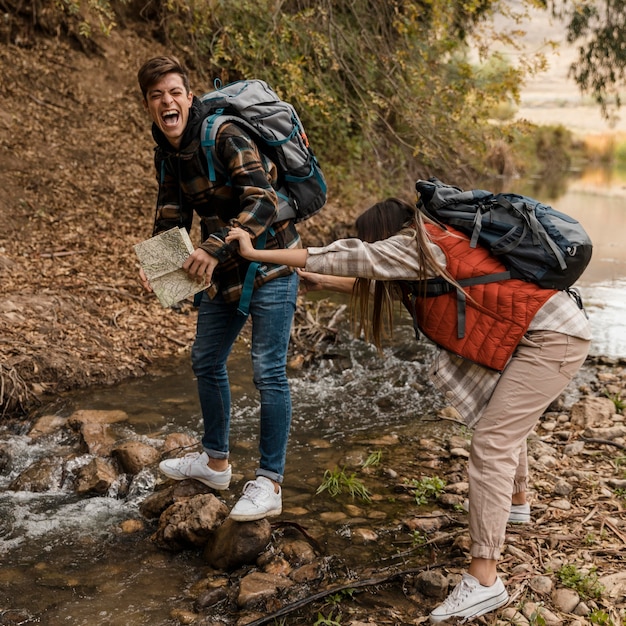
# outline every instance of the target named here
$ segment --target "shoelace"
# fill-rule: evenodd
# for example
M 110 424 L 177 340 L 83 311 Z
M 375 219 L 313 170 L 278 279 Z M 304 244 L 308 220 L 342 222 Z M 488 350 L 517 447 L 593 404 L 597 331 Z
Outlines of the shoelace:
M 461 581 L 443 603 L 446 609 L 452 610 L 459 604 L 464 601 L 467 596 L 474 590 L 474 587 L 469 580 L 464 578 Z
M 262 497 L 267 496 L 267 491 L 262 487 L 255 481 L 248 481 L 244 486 L 242 497 L 247 499 L 254 503 L 257 498 L 261 499 Z
M 197 452 L 193 452 L 191 453 L 187 453 L 181 460 L 179 467 L 179 471 L 184 472 L 189 470 L 194 462 L 201 454 Z

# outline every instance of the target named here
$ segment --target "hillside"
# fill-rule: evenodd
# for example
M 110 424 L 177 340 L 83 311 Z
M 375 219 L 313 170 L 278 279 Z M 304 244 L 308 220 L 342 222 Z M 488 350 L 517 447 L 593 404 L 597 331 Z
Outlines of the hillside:
M 0 44 L 0 186 L 3 190 L 0 208 L 4 228 L 0 234 L 0 266 L 3 296 L 0 306 L 0 415 L 20 414 L 32 408 L 41 396 L 91 384 L 107 384 L 142 374 L 155 361 L 187 349 L 194 335 L 194 320 L 185 304 L 179 311 L 163 310 L 154 297 L 143 292 L 137 278 L 137 262 L 131 245 L 150 235 L 156 192 L 149 121 L 141 105 L 135 72 L 147 57 L 170 52 L 134 30 L 117 29 L 107 38 L 99 37 L 97 53 L 73 48 L 65 40 L 29 34 L 17 45 Z M 316 216 L 301 230 L 305 242 L 317 243 L 330 235 L 323 216 Z M 324 214 L 333 213 L 333 223 L 342 221 L 331 200 Z

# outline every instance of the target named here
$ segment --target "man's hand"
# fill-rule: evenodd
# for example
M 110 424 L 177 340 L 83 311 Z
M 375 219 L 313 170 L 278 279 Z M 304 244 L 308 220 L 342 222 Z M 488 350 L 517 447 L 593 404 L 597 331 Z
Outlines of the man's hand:
M 187 258 L 182 267 L 189 275 L 193 280 L 202 281 L 206 287 L 211 284 L 213 272 L 218 263 L 218 260 L 201 248 L 196 248 L 192 254 Z
M 139 277 L 143 287 L 147 292 L 152 292 L 153 290 L 147 278 L 143 269 L 144 268 L 140 268 L 139 273 Z

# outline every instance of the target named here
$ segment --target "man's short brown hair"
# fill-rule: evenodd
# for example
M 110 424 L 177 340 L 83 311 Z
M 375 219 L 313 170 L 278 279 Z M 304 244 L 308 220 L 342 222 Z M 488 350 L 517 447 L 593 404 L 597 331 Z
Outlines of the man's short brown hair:
M 138 78 L 140 89 L 145 100 L 149 88 L 160 80 L 165 75 L 171 73 L 175 73 L 180 75 L 187 93 L 189 93 L 190 89 L 189 77 L 186 69 L 182 63 L 174 56 L 158 56 L 151 59 L 142 65 L 138 72 Z

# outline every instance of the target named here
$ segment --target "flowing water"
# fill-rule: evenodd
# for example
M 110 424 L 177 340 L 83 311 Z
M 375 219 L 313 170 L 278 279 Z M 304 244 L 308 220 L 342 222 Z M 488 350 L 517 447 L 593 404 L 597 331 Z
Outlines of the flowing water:
M 157 550 L 149 540 L 149 530 L 126 534 L 119 529 L 122 521 L 140 518 L 139 505 L 159 479 L 155 470 L 145 470 L 133 480 L 124 499 L 113 491 L 106 497 L 78 498 L 59 475 L 59 487 L 43 493 L 9 491 L 12 479 L 37 459 L 67 456 L 69 442 L 60 434 L 33 443 L 25 425 L 0 431 L 0 460 L 11 459 L 0 475 L 0 624 L 141 625 L 163 626 L 176 623 L 169 615 L 174 607 L 189 609 L 188 589 L 206 573 L 206 566 L 194 551 L 174 555 Z M 323 539 L 328 551 L 362 563 L 388 560 L 398 536 L 366 547 L 351 548 L 343 524 L 324 524 L 322 513 L 339 510 L 342 504 L 315 494 L 325 471 L 376 448 L 385 448 L 385 436 L 397 434 L 409 441 L 421 436 L 441 437 L 447 424 L 433 418 L 441 402 L 424 382 L 432 349 L 427 343 L 417 343 L 406 319 L 396 330 L 394 341 L 382 361 L 370 346 L 351 338 L 344 330 L 331 358 L 317 366 L 291 375 L 294 415 L 284 486 L 285 517 L 301 522 Z M 553 205 L 580 218 L 594 241 L 594 259 L 579 284 L 594 329 L 593 354 L 626 359 L 626 194 L 592 191 L 582 185 L 573 186 Z M 187 357 L 170 363 L 168 369 L 112 388 L 84 390 L 59 399 L 49 411 L 65 417 L 78 408 L 123 409 L 128 413 L 127 429 L 150 442 L 174 431 L 201 432 L 201 417 Z M 257 398 L 252 386 L 248 353 L 245 348 L 235 350 L 231 360 L 234 414 L 232 429 L 234 475 L 233 488 L 225 495 L 226 503 L 232 506 L 244 481 L 252 476 L 256 460 Z M 397 511 L 380 509 L 387 525 L 392 525 Z M 85 461 L 80 456 L 72 461 L 77 467 Z

